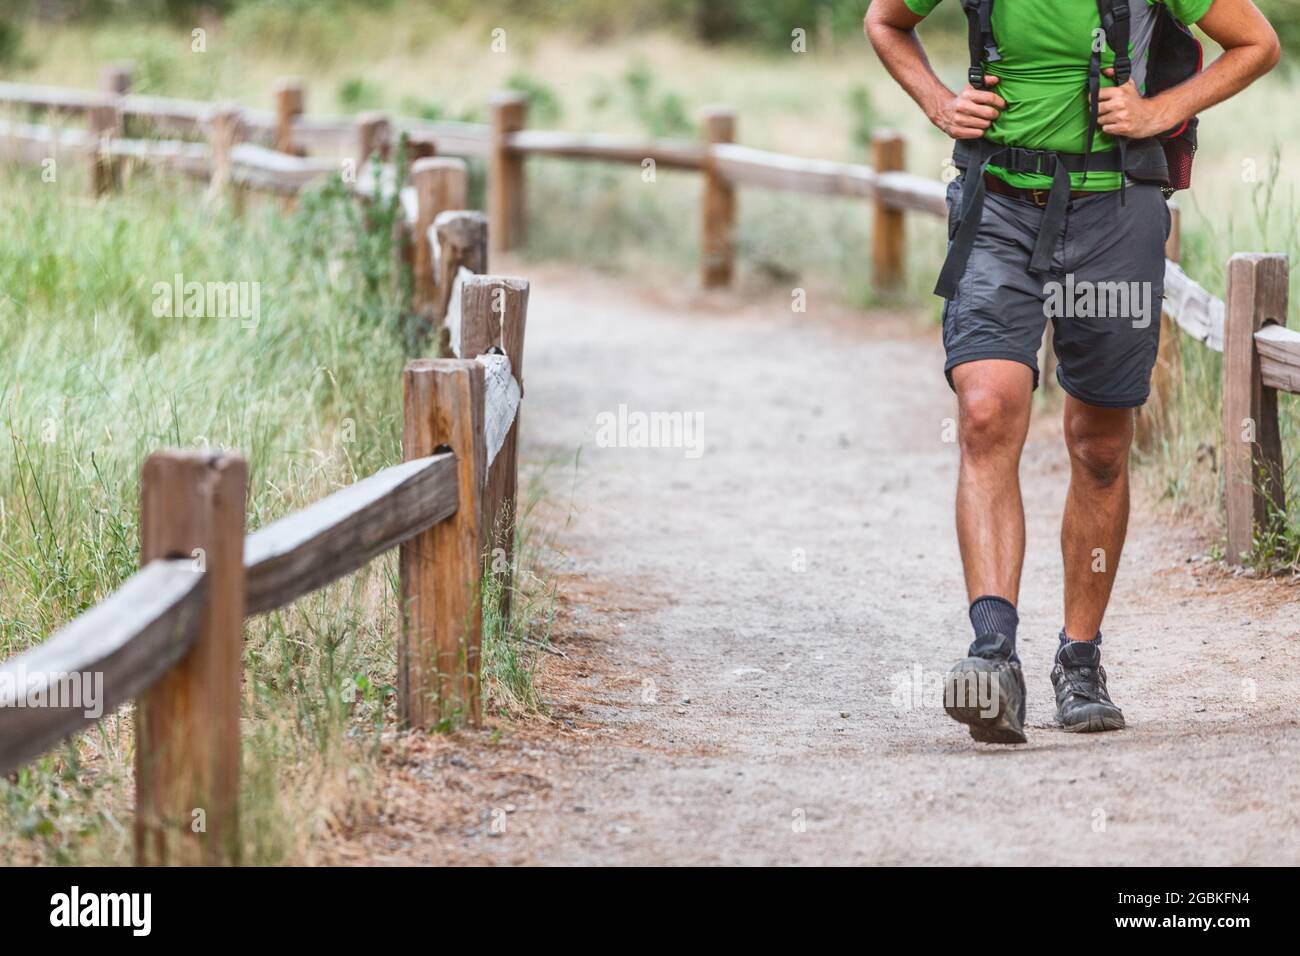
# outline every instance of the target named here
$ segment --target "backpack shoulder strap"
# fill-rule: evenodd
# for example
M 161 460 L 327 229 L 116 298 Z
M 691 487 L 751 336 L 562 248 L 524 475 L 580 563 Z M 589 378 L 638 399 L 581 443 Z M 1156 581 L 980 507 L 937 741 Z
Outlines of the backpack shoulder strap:
M 1131 75 L 1131 63 L 1129 52 L 1131 29 L 1131 20 L 1129 0 L 1096 0 L 1100 18 L 1100 23 L 1108 45 L 1114 53 L 1115 85 L 1122 85 L 1127 82 Z M 1145 2 L 1145 0 L 1134 0 L 1134 2 Z
M 1129 0 L 1096 0 L 1102 30 L 1107 44 L 1114 54 L 1114 83 L 1118 86 L 1129 81 L 1131 74 L 1131 60 L 1129 54 L 1130 28 L 1130 17 Z M 1090 156 L 1098 123 L 1101 77 L 1101 52 L 1094 43 L 1090 60 L 1088 82 L 1089 116 L 1086 137 L 1085 164 Z M 1121 172 L 1127 168 L 1127 138 L 1116 136 Z M 1124 199 L 1125 181 L 1122 173 L 1120 189 L 1122 203 Z M 1087 170 L 1085 165 L 1084 178 L 1086 182 Z M 1146 2 L 1146 0 L 1133 0 L 1133 2 Z
M 962 0 L 962 6 L 968 20 L 968 42 L 970 59 L 968 78 L 970 85 L 978 89 L 984 88 L 984 62 L 998 62 L 1001 58 L 993 34 L 991 20 L 994 0 Z

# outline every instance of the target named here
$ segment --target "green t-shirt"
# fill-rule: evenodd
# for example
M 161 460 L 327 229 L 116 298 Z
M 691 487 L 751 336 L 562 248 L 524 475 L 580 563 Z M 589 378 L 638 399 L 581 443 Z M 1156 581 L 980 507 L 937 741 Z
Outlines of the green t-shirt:
M 992 15 L 993 32 L 1002 60 L 986 65 L 986 72 L 1000 79 L 992 89 L 1008 104 L 985 134 L 991 143 L 1080 154 L 1085 151 L 1089 109 L 1086 90 L 1093 35 L 1101 26 L 1096 0 L 995 0 Z M 1149 0 L 1131 4 L 1130 45 L 1133 79 L 1140 89 L 1144 87 L 1147 52 L 1155 20 Z M 1163 0 L 1171 13 L 1184 24 L 1193 24 L 1205 15 L 1214 0 Z M 1073 189 L 1100 190 L 1118 189 L 1121 175 L 1116 172 L 1090 172 L 1085 183 L 1081 173 L 1071 174 Z M 1051 177 L 1035 174 L 1016 174 L 991 165 L 988 169 L 1013 186 L 1024 188 L 1047 188 Z M 909 9 L 921 17 L 929 14 L 941 0 L 904 0 Z M 1102 151 L 1114 148 L 1113 138 L 1097 129 L 1092 150 Z M 1102 69 L 1112 66 L 1114 55 L 1107 45 L 1102 50 Z M 1103 75 L 1103 87 L 1114 83 Z

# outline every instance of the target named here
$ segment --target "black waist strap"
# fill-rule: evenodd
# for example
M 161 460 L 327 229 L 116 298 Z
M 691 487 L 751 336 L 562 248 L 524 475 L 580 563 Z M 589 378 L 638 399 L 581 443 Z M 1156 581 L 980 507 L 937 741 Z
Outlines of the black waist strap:
M 955 165 L 966 171 L 961 200 L 960 221 L 935 287 L 935 294 L 947 298 L 955 297 L 958 282 L 964 272 L 978 232 L 986 190 L 983 174 L 991 163 L 1017 173 L 1049 175 L 1052 180 L 1040 227 L 1028 268 L 1031 273 L 1043 273 L 1049 270 L 1053 244 L 1063 230 L 1071 189 L 1070 173 L 1088 170 L 1117 172 L 1122 168 L 1119 152 L 1115 150 L 1087 155 L 1003 146 L 979 139 L 957 141 L 953 157 Z
M 1057 165 L 1064 165 L 1067 172 L 1081 173 L 1086 170 L 1116 172 L 1121 168 L 1118 150 L 1110 150 L 1089 154 L 1060 152 L 999 145 L 978 138 L 978 140 L 955 140 L 953 159 L 955 165 L 963 169 L 973 164 L 985 163 L 996 157 L 996 164 L 1013 173 L 1054 175 Z

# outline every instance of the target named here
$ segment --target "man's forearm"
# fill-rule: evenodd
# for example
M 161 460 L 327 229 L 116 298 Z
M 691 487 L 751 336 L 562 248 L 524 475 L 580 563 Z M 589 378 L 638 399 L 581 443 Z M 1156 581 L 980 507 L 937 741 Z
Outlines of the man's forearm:
M 932 123 L 946 134 L 956 139 L 974 139 L 982 136 L 1006 104 L 991 88 L 997 84 L 997 77 L 986 76 L 980 90 L 968 85 L 956 95 L 942 83 L 932 69 L 914 29 L 922 18 L 913 13 L 902 0 L 873 0 L 865 21 L 865 33 L 889 73 L 923 110 Z
M 933 71 L 916 32 L 887 24 L 872 16 L 873 8 L 866 20 L 866 33 L 879 58 L 893 78 L 923 110 L 929 119 L 937 124 L 943 105 L 953 99 L 954 93 L 946 87 Z
M 1240 92 L 1271 69 L 1278 61 L 1279 51 L 1276 46 L 1260 43 L 1229 48 L 1205 70 L 1184 82 L 1152 98 L 1151 102 L 1159 109 L 1163 128 L 1171 128 Z

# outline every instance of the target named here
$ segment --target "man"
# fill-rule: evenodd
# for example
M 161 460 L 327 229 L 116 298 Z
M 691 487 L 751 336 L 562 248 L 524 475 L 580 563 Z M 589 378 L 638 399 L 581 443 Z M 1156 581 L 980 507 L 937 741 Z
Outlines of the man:
M 1166 0 L 1162 11 L 1150 0 L 961 0 L 971 19 L 972 84 L 955 94 L 937 78 L 913 29 L 941 0 L 871 0 L 865 33 L 889 72 L 940 129 L 957 141 L 954 160 L 965 172 L 948 186 L 950 251 L 936 291 L 944 297 L 945 373 L 958 398 L 961 460 L 956 503 L 957 528 L 974 636 L 968 655 L 949 676 L 945 709 L 979 741 L 1024 743 L 1024 683 L 1016 650 L 1016 608 L 1026 538 L 1018 470 L 1038 374 L 1035 352 L 1050 314 L 1064 398 L 1064 434 L 1072 468 L 1060 538 L 1064 567 L 1064 620 L 1053 670 L 1058 720 L 1066 731 L 1109 731 L 1125 726 L 1121 709 L 1110 700 L 1101 663 L 1101 625 L 1119 562 L 1129 513 L 1128 459 L 1136 409 L 1145 402 L 1157 349 L 1168 216 L 1161 187 L 1170 176 L 1161 141 L 1152 139 L 1235 94 L 1275 65 L 1281 52 L 1274 30 L 1250 0 Z M 1148 97 L 1143 96 L 1156 20 L 1170 13 L 1181 24 L 1195 24 L 1224 49 L 1206 69 Z M 980 681 L 993 692 L 993 707 L 965 692 Z M 1111 315 L 1097 304 L 1126 298 Z M 1175 30 L 1190 44 L 1187 32 L 1162 22 L 1163 36 Z M 1129 57 L 1116 62 L 1115 50 L 1127 46 Z

